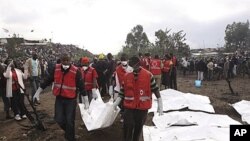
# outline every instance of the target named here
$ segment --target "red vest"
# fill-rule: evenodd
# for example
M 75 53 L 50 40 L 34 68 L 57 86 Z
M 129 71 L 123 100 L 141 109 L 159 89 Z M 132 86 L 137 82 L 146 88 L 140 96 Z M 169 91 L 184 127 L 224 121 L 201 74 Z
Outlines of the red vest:
M 91 67 L 90 67 L 85 71 L 81 68 L 82 77 L 84 81 L 85 86 L 85 90 L 92 90 L 94 81 L 93 82 L 94 77 L 93 79 L 94 75 L 93 77 L 95 69 Z
M 122 85 L 126 72 L 123 68 L 122 65 L 119 65 L 116 69 L 116 71 L 120 85 Z
M 142 60 L 140 61 L 140 65 L 145 69 L 147 70 L 151 69 L 149 68 L 150 66 L 150 58 L 146 57 L 142 58 Z
M 152 104 L 152 99 L 151 86 L 150 88 L 151 82 L 151 73 L 146 70 L 142 68 L 141 68 L 140 72 L 139 72 L 137 80 L 135 80 L 134 75 L 133 73 L 126 73 L 125 77 L 124 78 L 124 98 L 123 105 L 125 108 L 132 109 L 146 110 L 151 108 Z
M 75 98 L 76 96 L 76 73 L 78 68 L 73 65 L 71 65 L 69 71 L 65 74 L 64 75 L 61 69 L 61 64 L 57 64 L 55 69 L 54 78 L 54 82 L 53 93 L 55 96 L 59 96 L 59 95 L 66 98 Z
M 144 58 L 140 58 L 140 66 L 144 67 L 145 65 Z
M 171 60 L 165 60 L 163 63 L 163 72 L 169 72 L 172 64 L 173 64 Z
M 161 60 L 159 59 L 152 59 L 150 63 L 150 70 L 153 75 L 160 75 L 161 73 Z

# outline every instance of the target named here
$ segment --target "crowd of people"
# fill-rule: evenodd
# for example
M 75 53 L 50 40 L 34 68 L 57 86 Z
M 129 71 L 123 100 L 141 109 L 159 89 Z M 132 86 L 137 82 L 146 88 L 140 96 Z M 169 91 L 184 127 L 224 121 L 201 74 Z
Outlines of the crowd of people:
M 25 108 L 24 101 L 24 92 L 25 86 L 24 79 L 28 79 L 31 89 L 30 93 L 34 104 L 37 107 L 40 103 L 40 94 L 45 88 L 53 83 L 53 88 L 52 93 L 56 96 L 55 109 L 55 120 L 65 132 L 65 138 L 68 140 L 75 140 L 75 122 L 74 124 L 77 101 L 77 97 L 79 97 L 79 102 L 84 103 L 85 109 L 89 109 L 89 104 L 91 100 L 97 98 L 97 94 L 96 90 L 99 89 L 101 93 L 101 97 L 110 96 L 114 102 L 113 106 L 115 110 L 118 105 L 122 108 L 122 116 L 124 128 L 124 140 L 139 140 L 143 125 L 147 115 L 147 110 L 152 106 L 152 93 L 154 93 L 158 99 L 159 113 L 162 114 L 162 100 L 159 92 L 162 81 L 161 75 L 162 71 L 171 78 L 169 74 L 176 74 L 176 68 L 175 64 L 176 60 L 175 56 L 166 55 L 164 61 L 163 61 L 157 56 L 152 60 L 149 54 L 135 56 L 129 59 L 126 54 L 123 54 L 119 61 L 115 61 L 113 55 L 110 53 L 106 55 L 102 54 L 96 57 L 90 62 L 91 58 L 85 57 L 80 58 L 78 62 L 71 60 L 72 58 L 71 54 L 67 53 L 62 54 L 50 67 L 46 60 L 42 60 L 38 50 L 36 49 L 29 53 L 29 57 L 22 61 L 22 64 L 17 64 L 17 58 L 8 58 L 1 63 L 1 93 L 4 104 L 4 109 L 6 113 L 6 119 L 14 118 L 16 121 L 26 119 L 26 114 L 23 109 Z M 173 78 L 173 84 L 170 86 L 177 88 L 176 83 L 176 78 Z M 13 111 L 13 118 L 10 110 Z
M 158 109 L 159 114 L 162 115 L 163 111 L 163 107 L 161 96 L 159 91 L 166 88 L 177 89 L 177 72 L 180 68 L 183 72 L 184 77 L 188 71 L 192 74 L 197 71 L 197 80 L 211 80 L 225 78 L 231 78 L 235 77 L 237 73 L 246 74 L 250 77 L 249 70 L 250 65 L 249 60 L 246 56 L 227 56 L 224 58 L 200 58 L 187 60 L 186 58 L 179 59 L 172 53 L 168 53 L 163 56 L 155 55 L 152 57 L 150 53 L 138 53 L 138 56 L 134 56 L 129 58 L 127 54 L 122 54 L 120 58 L 115 60 L 113 55 L 109 52 L 107 55 L 101 54 L 95 57 L 91 58 L 84 56 L 74 60 L 77 49 L 73 47 L 68 47 L 60 48 L 59 46 L 54 48 L 33 48 L 35 49 L 26 48 L 22 49 L 27 56 L 20 58 L 8 58 L 1 62 L 0 69 L 0 87 L 7 120 L 13 118 L 10 109 L 13 111 L 14 119 L 18 121 L 26 118 L 26 114 L 24 110 L 24 97 L 23 95 L 25 87 L 24 79 L 28 79 L 31 90 L 30 94 L 34 105 L 37 106 L 42 103 L 40 100 L 40 95 L 44 89 L 53 83 L 52 93 L 56 98 L 54 119 L 65 132 L 65 139 L 70 141 L 75 140 L 75 119 L 77 102 L 83 103 L 88 110 L 90 102 L 94 99 L 98 98 L 97 91 L 99 88 L 102 98 L 110 96 L 113 102 L 113 108 L 120 107 L 124 134 L 123 139 L 126 141 L 138 141 L 149 110 L 152 105 L 152 93 L 157 97 Z
M 231 79 L 237 76 L 240 77 L 245 78 L 243 77 L 248 76 L 249 79 L 250 77 L 250 57 L 247 55 L 243 55 L 233 54 L 232 56 L 228 55 L 220 57 L 204 57 L 192 58 L 188 59 L 183 57 L 180 61 L 180 65 L 181 64 L 179 68 L 184 76 L 192 74 L 197 74 L 197 80 L 205 80 L 209 81 L 213 80 L 230 79 Z

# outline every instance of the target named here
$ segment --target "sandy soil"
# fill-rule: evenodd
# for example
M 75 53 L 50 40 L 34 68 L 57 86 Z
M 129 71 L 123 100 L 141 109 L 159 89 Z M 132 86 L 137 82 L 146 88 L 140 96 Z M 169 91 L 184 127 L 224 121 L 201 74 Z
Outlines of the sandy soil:
M 41 96 L 41 105 L 37 106 L 38 112 L 43 121 L 46 126 L 47 130 L 45 131 L 41 131 L 31 128 L 25 127 L 31 125 L 28 119 L 17 122 L 12 119 L 8 120 L 5 120 L 5 115 L 3 111 L 3 104 L 1 99 L 0 101 L 0 140 L 12 141 L 28 141 L 26 140 L 34 141 L 38 141 L 43 140 L 47 141 L 52 140 L 58 140 L 62 141 L 65 139 L 63 137 L 64 133 L 59 127 L 53 120 L 54 108 L 54 104 L 55 98 L 49 89 Z M 238 121 L 242 122 L 240 116 L 229 104 L 237 102 L 241 100 L 250 100 L 250 79 L 246 78 L 236 78 L 232 80 L 232 86 L 234 90 L 238 95 L 231 95 L 227 82 L 225 80 L 213 81 L 204 81 L 201 88 L 195 88 L 194 85 L 195 75 L 191 75 L 184 77 L 178 75 L 178 90 L 180 91 L 209 96 L 211 102 L 214 107 L 217 114 L 227 114 L 232 118 Z M 88 132 L 84 125 L 79 113 L 79 109 L 77 106 L 76 125 L 76 134 L 77 140 L 94 141 L 122 141 L 122 125 L 120 122 L 120 117 L 118 116 L 115 122 L 111 127 L 100 130 Z M 146 122 L 146 125 L 153 125 L 152 120 L 153 113 L 150 113 Z M 143 139 L 140 140 L 143 141 Z

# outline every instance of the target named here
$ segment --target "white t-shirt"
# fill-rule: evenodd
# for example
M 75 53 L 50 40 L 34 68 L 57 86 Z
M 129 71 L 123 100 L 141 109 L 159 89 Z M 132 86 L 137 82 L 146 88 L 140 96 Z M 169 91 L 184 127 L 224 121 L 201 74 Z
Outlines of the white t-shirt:
M 38 76 L 38 67 L 39 63 L 37 59 L 35 60 L 31 59 L 32 69 L 32 76 Z

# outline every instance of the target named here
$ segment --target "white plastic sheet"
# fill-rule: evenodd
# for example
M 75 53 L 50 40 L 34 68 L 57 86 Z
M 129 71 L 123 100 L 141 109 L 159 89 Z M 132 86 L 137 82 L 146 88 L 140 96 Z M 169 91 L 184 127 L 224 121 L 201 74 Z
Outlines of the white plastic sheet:
M 227 115 L 209 114 L 201 112 L 184 111 L 182 112 L 176 111 L 174 112 L 164 113 L 164 115 L 160 116 L 157 114 L 154 115 L 153 120 L 153 121 L 157 128 L 162 130 L 166 129 L 171 126 L 174 125 L 184 126 L 191 125 L 205 126 L 218 127 L 229 128 L 229 125 L 242 124 L 232 119 L 228 116 Z
M 171 89 L 167 89 L 160 92 L 163 102 L 163 111 L 176 110 L 182 109 L 184 108 L 188 108 L 192 110 L 197 110 L 204 111 L 212 113 L 215 113 L 213 106 L 210 103 L 210 101 L 208 97 L 189 93 L 182 93 L 182 92 Z M 152 108 L 148 110 L 150 111 L 148 112 L 153 112 L 157 111 L 157 101 L 155 96 L 153 94 L 153 101 Z
M 248 123 L 249 125 L 250 123 L 250 101 L 243 100 L 234 104 L 231 105 L 236 109 L 236 110 L 240 115 L 241 113 L 242 119 L 242 121 L 244 121 Z
M 183 95 L 187 100 L 188 102 L 188 108 L 194 110 L 207 111 L 205 112 L 215 113 L 213 106 L 209 103 L 211 103 L 209 99 L 209 97 L 195 94 L 187 93 Z
M 150 126 L 144 126 L 143 129 L 143 135 L 144 141 L 196 141 L 200 140 L 205 141 L 229 141 L 229 128 L 222 128 L 206 126 L 197 126 L 177 127 L 172 127 L 165 130 L 160 130 L 156 127 Z
M 200 112 L 191 112 L 189 111 L 183 112 L 175 111 L 177 112 L 164 113 L 163 117 L 156 114 L 153 118 L 153 121 L 156 126 L 143 126 L 143 133 L 144 141 L 193 141 L 197 140 L 208 141 L 225 141 L 229 140 L 229 125 L 234 124 L 240 124 L 240 123 L 232 119 L 226 115 L 209 114 Z
M 202 112 L 182 111 L 184 112 L 177 111 L 165 113 L 161 116 L 155 113 L 153 119 L 153 121 L 156 126 L 143 126 L 143 135 L 144 141 L 193 141 L 197 140 L 208 141 L 225 141 L 229 140 L 229 125 L 240 125 L 241 123 L 232 119 L 226 115 L 210 114 Z M 186 107 L 192 110 L 196 110 L 208 112 L 215 113 L 213 106 L 211 105 L 208 97 L 189 93 L 184 93 L 170 89 L 160 91 L 163 102 L 163 111 L 178 110 Z M 153 111 L 156 112 L 157 106 L 156 97 L 153 97 L 153 105 L 149 112 Z M 244 111 L 248 107 L 245 105 L 246 107 L 241 109 Z
M 89 109 L 87 110 L 84 109 L 84 104 L 79 104 L 81 115 L 83 121 L 88 131 L 99 129 L 111 126 L 112 125 L 120 110 L 118 107 L 116 110 L 113 109 L 112 104 L 111 102 L 106 103 L 105 104 L 101 98 L 99 91 L 98 92 L 98 97 L 96 100 L 92 100 L 90 104 Z

